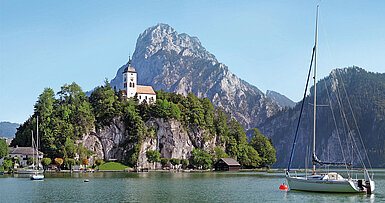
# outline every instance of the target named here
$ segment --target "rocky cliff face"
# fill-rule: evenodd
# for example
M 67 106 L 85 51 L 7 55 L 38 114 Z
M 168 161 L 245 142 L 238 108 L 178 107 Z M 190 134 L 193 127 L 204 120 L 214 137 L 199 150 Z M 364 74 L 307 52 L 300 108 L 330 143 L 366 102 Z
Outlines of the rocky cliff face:
M 132 64 L 138 73 L 138 84 L 152 85 L 157 90 L 163 89 L 167 91 L 185 95 L 192 92 L 200 98 L 207 97 L 217 106 L 222 107 L 227 111 L 243 125 L 244 129 L 249 129 L 269 117 L 282 108 L 277 102 L 263 94 L 258 88 L 240 79 L 230 71 L 226 65 L 219 63 L 215 57 L 204 48 L 196 37 L 191 37 L 186 34 L 179 34 L 171 27 L 165 24 L 159 24 L 145 30 L 138 38 L 135 51 L 132 58 Z M 116 76 L 111 82 L 112 86 L 122 89 L 122 73 L 128 63 L 119 69 Z
M 216 135 L 208 137 L 205 130 L 194 128 L 186 130 L 179 121 L 173 120 L 166 120 L 162 118 L 153 118 L 146 122 L 146 127 L 154 126 L 156 130 L 156 133 L 154 137 L 148 137 L 141 143 L 141 149 L 139 153 L 137 166 L 140 168 L 154 168 L 154 164 L 149 164 L 145 153 L 149 150 L 157 150 L 161 153 L 161 157 L 166 158 L 189 159 L 191 156 L 191 151 L 195 148 L 202 149 L 207 152 L 213 152 L 214 148 L 218 146 L 224 149 L 224 146 L 219 145 L 219 140 Z M 128 144 L 127 147 L 122 147 L 122 143 L 127 139 L 124 123 L 119 118 L 115 118 L 111 124 L 103 129 L 83 136 L 82 142 L 84 147 L 96 152 L 90 161 L 95 159 L 116 160 L 123 161 L 127 152 L 135 146 L 132 144 Z M 160 167 L 159 162 L 156 167 Z
M 317 105 L 323 105 L 317 108 L 316 149 L 317 156 L 322 160 L 326 161 L 343 162 L 343 155 L 350 162 L 353 158 L 353 163 L 360 167 L 357 151 L 359 151 L 367 166 L 369 166 L 359 136 L 360 134 L 368 152 L 369 158 L 373 166 L 380 167 L 384 167 L 385 131 L 385 74 L 371 73 L 357 67 L 332 70 L 331 74 L 317 83 Z M 287 167 L 292 147 L 294 137 L 299 115 L 301 102 L 300 102 L 292 109 L 286 109 L 278 113 L 264 122 L 257 126 L 263 134 L 273 140 L 274 146 L 277 151 L 277 161 L 274 167 Z M 313 87 L 311 93 L 306 99 L 293 162 L 293 167 L 304 167 L 305 158 L 307 149 L 309 149 L 308 157 L 311 157 L 313 130 Z M 352 107 L 359 130 L 355 126 L 354 119 L 350 110 L 349 101 Z M 332 112 L 334 113 L 337 126 L 335 125 Z M 352 152 L 352 144 L 355 151 Z

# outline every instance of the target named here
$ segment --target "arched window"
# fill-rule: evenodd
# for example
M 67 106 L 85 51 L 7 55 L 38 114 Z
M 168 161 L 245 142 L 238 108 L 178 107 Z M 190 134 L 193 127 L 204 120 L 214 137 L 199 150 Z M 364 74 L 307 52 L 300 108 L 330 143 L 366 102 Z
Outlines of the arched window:
M 135 87 L 135 83 L 134 82 L 132 87 Z

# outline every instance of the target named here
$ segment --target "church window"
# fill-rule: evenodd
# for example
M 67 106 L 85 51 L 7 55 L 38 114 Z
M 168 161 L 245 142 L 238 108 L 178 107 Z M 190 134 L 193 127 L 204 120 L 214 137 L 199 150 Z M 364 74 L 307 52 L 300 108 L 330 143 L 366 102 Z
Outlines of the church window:
M 135 83 L 133 83 L 133 87 L 135 87 Z
M 141 99 L 141 96 L 139 96 L 139 99 Z

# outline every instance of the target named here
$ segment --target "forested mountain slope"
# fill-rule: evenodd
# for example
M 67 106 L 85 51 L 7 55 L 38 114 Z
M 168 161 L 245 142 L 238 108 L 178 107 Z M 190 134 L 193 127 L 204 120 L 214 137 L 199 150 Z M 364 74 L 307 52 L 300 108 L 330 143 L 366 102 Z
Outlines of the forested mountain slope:
M 335 127 L 332 112 L 329 106 L 323 106 L 317 107 L 317 122 L 316 135 L 317 154 L 320 159 L 335 161 L 343 161 L 340 144 L 337 135 L 339 135 L 344 151 L 346 157 L 351 161 L 352 156 L 348 149 L 352 142 L 347 135 L 348 129 L 348 125 L 352 136 L 353 135 L 363 157 L 365 159 L 363 148 L 360 144 L 360 140 L 358 131 L 355 126 L 354 119 L 350 111 L 349 100 L 353 110 L 362 138 L 368 152 L 369 158 L 373 166 L 378 167 L 385 167 L 385 74 L 368 72 L 361 68 L 355 67 L 350 68 L 336 69 L 331 72 L 329 76 L 321 80 L 317 84 L 317 105 L 329 105 L 328 92 L 329 92 L 331 104 L 333 110 L 335 114 L 338 128 Z M 269 118 L 258 126 L 262 133 L 272 139 L 277 151 L 277 162 L 275 166 L 280 167 L 287 167 L 294 137 L 300 109 L 300 101 L 294 108 L 284 110 Z M 304 161 L 307 147 L 312 148 L 313 116 L 313 87 L 310 94 L 306 98 L 302 122 L 300 128 L 294 160 L 294 167 L 304 167 Z M 341 113 L 343 109 L 347 122 Z M 353 155 L 353 159 L 358 160 L 357 155 Z M 339 101 L 336 95 L 339 95 Z

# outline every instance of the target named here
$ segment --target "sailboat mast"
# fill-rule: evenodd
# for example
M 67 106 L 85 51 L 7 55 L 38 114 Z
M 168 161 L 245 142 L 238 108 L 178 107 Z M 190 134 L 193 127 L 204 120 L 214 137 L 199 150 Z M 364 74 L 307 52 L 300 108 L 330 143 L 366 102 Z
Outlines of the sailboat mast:
M 32 135 L 31 140 L 31 144 L 33 152 L 32 157 L 32 162 L 33 160 L 32 164 L 33 170 L 35 167 L 34 162 L 35 164 L 34 153 L 34 143 L 33 130 L 31 132 L 31 137 Z
M 37 123 L 36 121 L 37 127 L 37 134 L 36 147 L 37 153 L 36 151 L 37 157 L 37 169 L 39 169 L 39 135 L 38 131 L 39 133 L 38 122 L 38 115 L 37 117 Z
M 317 90 L 316 86 L 317 80 L 316 81 L 317 65 L 317 46 L 318 28 L 318 15 L 319 5 L 317 5 L 316 21 L 315 40 L 315 44 L 314 63 L 314 98 L 313 113 L 314 111 L 313 118 L 313 157 L 317 156 L 316 155 L 316 143 L 315 145 L 316 137 L 316 97 L 316 90 Z M 313 174 L 315 174 L 316 167 L 316 163 L 314 161 L 313 163 Z

